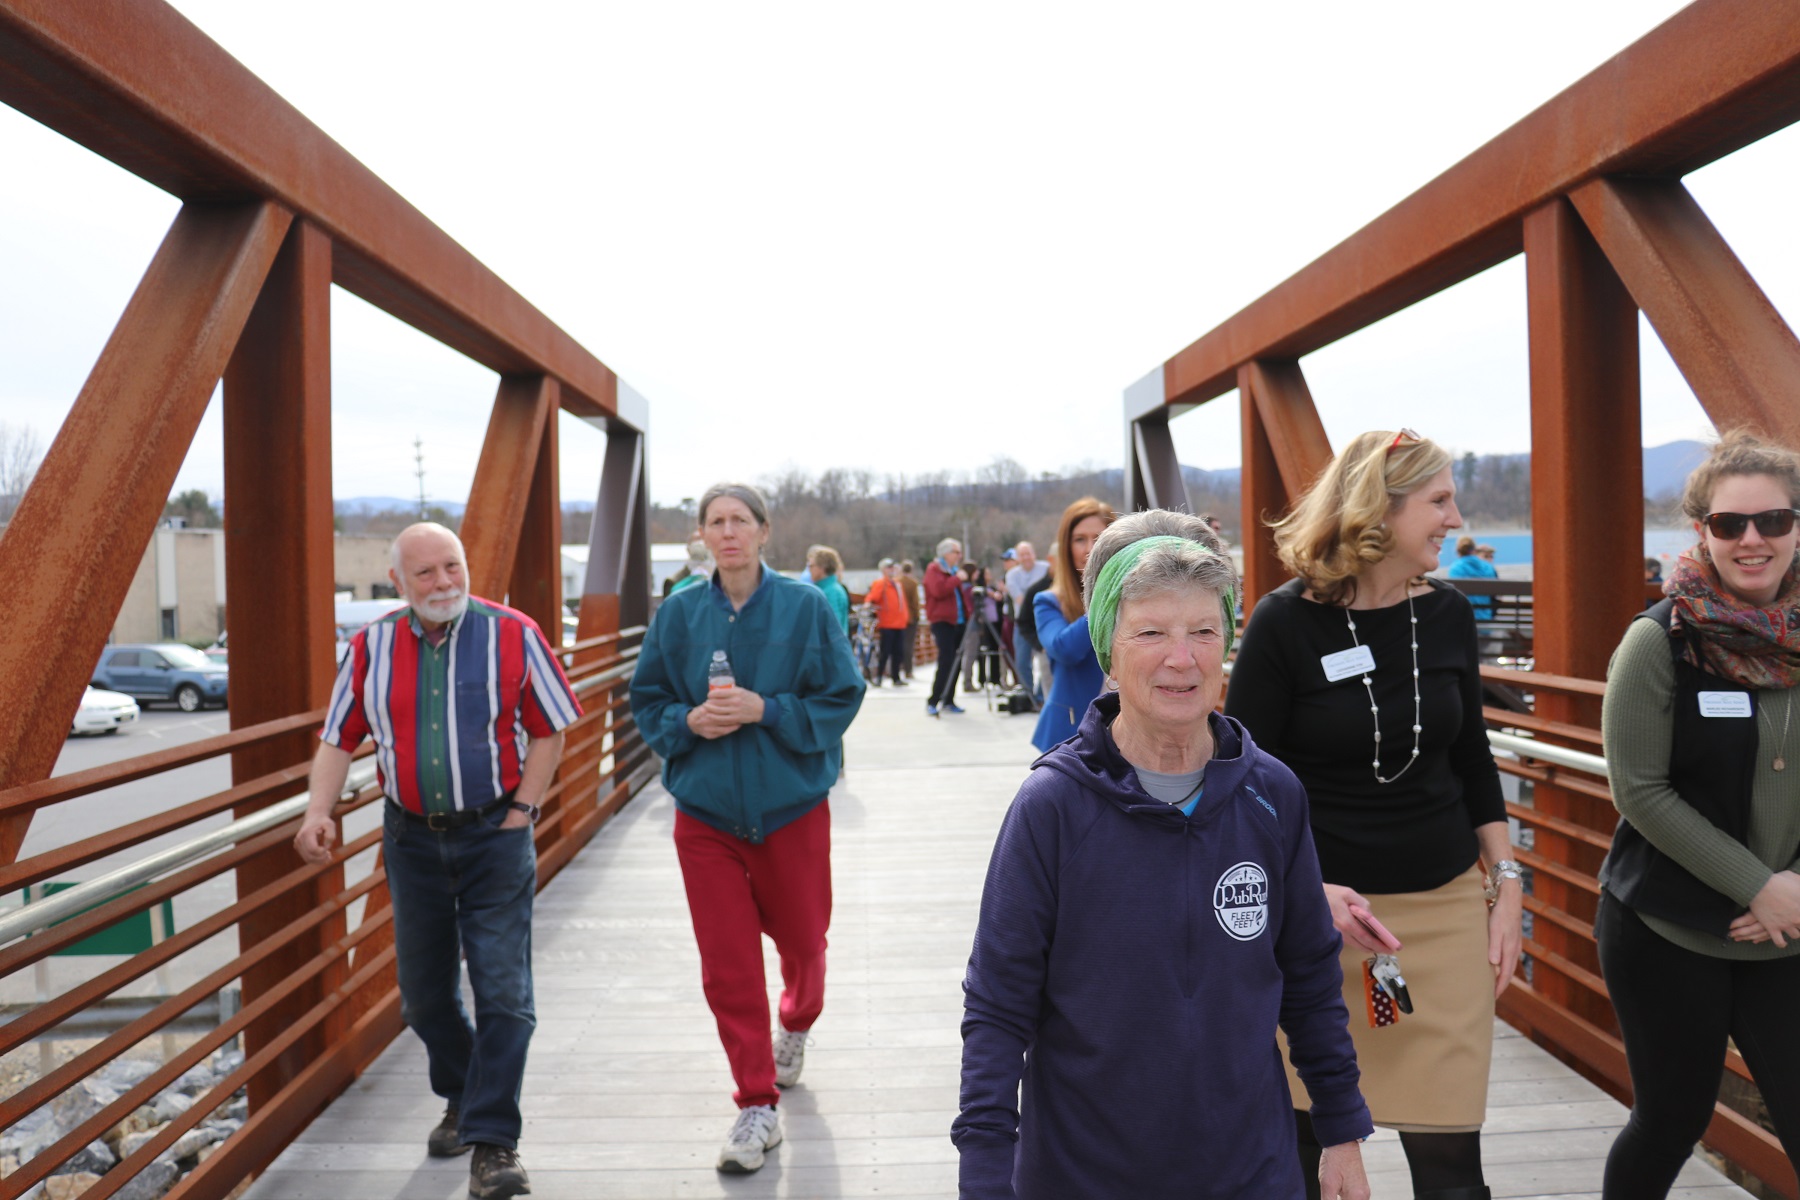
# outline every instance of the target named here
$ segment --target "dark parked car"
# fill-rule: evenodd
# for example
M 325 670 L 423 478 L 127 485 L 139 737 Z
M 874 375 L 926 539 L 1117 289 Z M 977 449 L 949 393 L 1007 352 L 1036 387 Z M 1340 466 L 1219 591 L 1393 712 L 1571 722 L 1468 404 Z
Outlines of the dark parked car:
M 143 702 L 170 701 L 186 712 L 195 712 L 209 704 L 226 705 L 228 668 L 185 644 L 120 644 L 105 648 L 92 677 L 93 686 L 127 694 Z

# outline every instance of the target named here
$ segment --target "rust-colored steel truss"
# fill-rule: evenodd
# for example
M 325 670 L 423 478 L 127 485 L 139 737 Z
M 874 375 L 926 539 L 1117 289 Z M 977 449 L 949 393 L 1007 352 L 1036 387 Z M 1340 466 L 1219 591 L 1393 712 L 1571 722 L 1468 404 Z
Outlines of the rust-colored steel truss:
M 1265 524 L 1309 484 L 1331 453 L 1299 365 L 1301 357 L 1522 252 L 1528 261 L 1536 673 L 1510 681 L 1538 696 L 1534 716 L 1489 711 L 1490 721 L 1534 733 L 1548 743 L 1594 747 L 1607 658 L 1644 600 L 1637 543 L 1617 534 L 1642 527 L 1637 312 L 1643 311 L 1717 426 L 1747 425 L 1800 449 L 1800 343 L 1681 183 L 1679 177 L 1800 119 L 1800 4 L 1699 0 L 1126 389 L 1127 505 L 1185 501 L 1167 424 L 1172 416 L 1238 388 L 1243 418 L 1242 523 L 1248 603 L 1284 580 Z M 1535 839 L 1519 857 L 1533 867 L 1531 981 L 1517 980 L 1502 1001 L 1503 1015 L 1624 1097 L 1631 1086 L 1591 937 L 1597 869 L 1617 817 L 1604 782 L 1547 764 L 1520 762 L 1507 769 L 1534 782 L 1533 804 L 1512 809 Z M 1800 1195 L 1793 1168 L 1770 1135 L 1721 1104 L 1707 1141 L 1791 1198 Z M 1749 1077 L 1734 1054 L 1726 1070 Z
M 0 686 L 11 699 L 0 732 L 0 874 L 18 888 L 222 813 L 244 818 L 301 789 L 334 669 L 330 286 L 340 286 L 497 372 L 498 388 L 463 525 L 475 591 L 522 608 L 558 643 L 563 632 L 558 419 L 564 411 L 605 429 L 609 447 L 593 527 L 588 592 L 580 597 L 580 642 L 564 652 L 588 713 L 573 726 L 537 832 L 541 886 L 642 783 L 653 760 L 633 727 L 622 683 L 649 607 L 643 401 L 614 373 L 162 0 L 0 0 L 0 100 L 182 199 L 182 206 L 0 541 L 0 570 L 12 583 L 0 599 Z M 236 927 L 239 957 L 0 1106 L 0 1125 L 10 1125 L 232 980 L 242 984 L 243 1011 L 151 1079 L 180 1071 L 240 1032 L 249 1060 L 203 1104 L 95 1187 L 106 1196 L 240 1086 L 249 1089 L 252 1113 L 244 1128 L 176 1189 L 180 1197 L 221 1197 L 268 1160 L 400 1030 L 384 870 L 346 879 L 346 862 L 379 839 L 357 838 L 324 866 L 304 867 L 290 847 L 291 823 L 0 952 L 0 974 L 20 969 L 88 933 L 229 871 L 240 898 L 226 910 L 8 1025 L 0 1044 L 13 1049 L 214 934 Z M 214 388 L 224 381 L 225 576 L 229 606 L 232 735 L 53 781 L 47 776 Z M 230 756 L 233 787 L 29 859 L 18 858 L 35 811 L 221 754 Z M 138 1103 L 147 1083 L 0 1182 L 0 1200 L 21 1194 Z M 380 801 L 366 788 L 353 808 Z

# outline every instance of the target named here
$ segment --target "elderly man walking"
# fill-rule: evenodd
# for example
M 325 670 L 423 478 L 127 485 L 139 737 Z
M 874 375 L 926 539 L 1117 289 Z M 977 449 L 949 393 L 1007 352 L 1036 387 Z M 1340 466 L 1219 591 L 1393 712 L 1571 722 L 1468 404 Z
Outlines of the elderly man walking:
M 308 863 L 326 860 L 338 835 L 332 812 L 344 788 L 353 750 L 371 736 L 385 803 L 383 851 L 391 898 L 403 1016 L 427 1046 L 430 1085 L 449 1107 L 426 1141 L 429 1155 L 448 1158 L 474 1148 L 468 1193 L 476 1200 L 505 1200 L 531 1191 L 516 1149 L 522 1126 L 519 1103 L 528 1044 L 535 1025 L 530 949 L 536 863 L 531 828 L 562 753 L 562 730 L 580 715 L 580 707 L 541 629 L 527 615 L 468 594 L 466 554 L 455 533 L 428 522 L 405 529 L 393 542 L 390 578 L 408 605 L 355 635 L 334 687 L 311 776 L 311 800 L 294 845 Z M 475 1004 L 473 1026 L 461 1003 L 459 959 L 466 957 Z
M 1012 602 L 1015 619 L 1011 643 L 1020 687 L 1032 695 L 1034 702 L 1041 707 L 1043 700 L 1042 685 L 1034 679 L 1034 648 L 1027 633 L 1019 627 L 1019 617 L 1026 612 L 1025 591 L 1047 575 L 1048 564 L 1037 559 L 1032 542 L 1022 541 L 1006 555 L 1014 561 L 1005 574 L 1005 588 Z

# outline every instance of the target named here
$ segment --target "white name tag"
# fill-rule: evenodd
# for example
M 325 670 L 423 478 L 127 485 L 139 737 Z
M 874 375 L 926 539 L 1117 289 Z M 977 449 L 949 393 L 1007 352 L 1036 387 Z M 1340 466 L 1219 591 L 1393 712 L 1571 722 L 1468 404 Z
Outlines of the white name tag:
M 1753 711 L 1749 694 L 1744 692 L 1700 691 L 1698 695 L 1699 708 L 1702 716 L 1712 718 L 1753 717 Z
M 1327 680 L 1332 682 L 1373 672 L 1375 665 L 1371 650 L 1366 646 L 1358 646 L 1353 648 L 1321 657 L 1320 662 Z

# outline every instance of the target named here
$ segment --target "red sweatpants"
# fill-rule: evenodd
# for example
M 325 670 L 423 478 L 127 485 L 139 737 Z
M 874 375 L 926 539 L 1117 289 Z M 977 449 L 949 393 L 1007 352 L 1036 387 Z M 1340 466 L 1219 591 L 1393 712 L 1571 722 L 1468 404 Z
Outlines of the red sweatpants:
M 826 940 L 831 908 L 829 802 L 822 802 L 807 815 L 769 835 L 760 846 L 744 841 L 677 811 L 674 835 L 702 965 L 703 985 L 737 1087 L 733 1098 L 740 1108 L 777 1103 L 762 937 L 766 933 L 776 944 L 784 986 L 779 1007 L 781 1026 L 795 1032 L 810 1029 L 823 1008 Z

